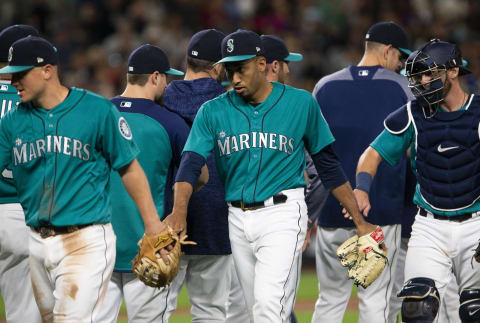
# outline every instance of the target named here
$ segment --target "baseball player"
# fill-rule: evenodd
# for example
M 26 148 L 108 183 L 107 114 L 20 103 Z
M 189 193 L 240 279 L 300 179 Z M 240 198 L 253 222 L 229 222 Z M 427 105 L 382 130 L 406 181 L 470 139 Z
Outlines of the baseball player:
M 308 92 L 275 82 L 268 82 L 265 76 L 266 62 L 260 37 L 256 33 L 240 29 L 222 40 L 222 58 L 218 63 L 223 63 L 234 89 L 205 103 L 198 112 L 183 152 L 180 168 L 176 178 L 173 213 L 164 220 L 176 229 L 185 229 L 188 202 L 203 161 L 214 151 L 217 169 L 224 186 L 229 209 L 229 234 L 236 270 L 245 298 L 250 320 L 257 323 L 288 321 L 294 306 L 301 253 L 307 227 L 307 211 L 304 198 L 305 181 L 303 174 L 305 166 L 304 147 L 310 152 L 324 183 L 353 214 L 360 236 L 374 231 L 377 227 L 366 222 L 360 214 L 349 185 L 330 145 L 334 140 L 316 102 Z
M 191 305 L 192 322 L 225 322 L 226 316 L 226 307 L 231 277 L 230 269 L 232 261 L 230 243 L 228 235 L 228 209 L 225 199 L 225 194 L 215 164 L 214 154 L 207 157 L 209 181 L 200 191 L 192 195 L 188 208 L 187 226 L 189 239 L 195 241 L 197 245 L 185 245 L 182 249 L 186 254 L 180 258 L 181 270 L 169 287 L 167 319 L 176 308 L 178 295 L 185 282 Z M 220 64 L 214 65 L 216 61 L 221 60 L 221 43 L 225 35 L 214 28 L 200 31 L 192 36 L 187 48 L 186 57 L 187 68 L 184 80 L 176 80 L 170 83 L 165 92 L 163 100 L 166 107 L 182 116 L 192 126 L 200 106 L 207 101 L 215 98 L 225 92 L 220 82 L 224 77 L 224 67 Z
M 96 320 L 115 263 L 115 237 L 110 221 L 111 216 L 109 190 L 110 172 L 112 168 L 119 171 L 125 186 L 136 203 L 145 224 L 145 231 L 147 235 L 157 234 L 167 227 L 160 222 L 152 200 L 147 180 L 137 160 L 138 149 L 132 139 L 132 133 L 126 120 L 108 100 L 82 89 L 65 87 L 60 83 L 57 70 L 58 56 L 56 48 L 45 39 L 38 37 L 26 37 L 15 42 L 9 49 L 8 65 L 0 70 L 0 74 L 12 74 L 12 85 L 16 87 L 21 101 L 17 109 L 9 110 L 0 123 L 0 165 L 2 169 L 11 164 L 20 202 L 25 212 L 26 224 L 31 228 L 29 244 L 30 272 L 36 302 L 44 322 L 91 322 Z
M 403 322 L 433 322 L 453 272 L 459 285 L 460 297 L 459 314 L 462 322 L 474 322 L 480 320 L 480 264 L 472 260 L 474 250 L 478 243 L 478 234 L 480 227 L 479 181 L 478 170 L 479 139 L 480 103 L 477 96 L 468 94 L 460 87 L 459 77 L 471 72 L 462 65 L 461 53 L 456 45 L 434 39 L 410 55 L 406 63 L 406 74 L 415 99 L 388 116 L 385 120 L 385 129 L 362 154 L 357 169 L 357 177 L 361 178 L 359 189 L 354 191 L 361 209 L 370 208 L 369 196 L 367 192 L 379 166 L 384 159 L 392 165 L 401 159 L 407 149 L 411 148 L 411 164 L 416 173 L 417 185 L 413 201 L 418 207 L 405 261 L 405 284 L 398 296 L 403 298 L 402 317 Z
M 127 86 L 122 95 L 111 99 L 131 127 L 140 151 L 137 158 L 147 177 L 158 214 L 163 217 L 166 201 L 171 204 L 172 195 L 171 188 L 174 168 L 179 166 L 181 155 L 189 130 L 184 120 L 177 115 L 156 104 L 161 98 L 167 84 L 166 75 L 182 75 L 184 73 L 171 68 L 166 54 L 158 47 L 146 44 L 134 50 L 128 58 Z M 166 313 L 166 299 L 170 293 L 168 288 L 157 289 L 148 287 L 135 276 L 131 269 L 131 262 L 138 250 L 137 241 L 141 239 L 144 231 L 143 223 L 134 202 L 121 184 L 121 177 L 112 171 L 111 182 L 112 226 L 117 237 L 116 252 L 117 256 L 113 272 L 98 319 L 99 322 L 116 322 L 123 297 L 127 306 L 128 322 L 167 322 Z
M 2 222 L 0 229 L 0 280 L 0 292 L 4 300 L 6 312 L 6 321 L 11 322 L 40 322 L 40 314 L 36 305 L 29 276 L 28 244 L 24 243 L 28 240 L 29 231 L 25 223 L 25 217 L 17 195 L 11 167 L 2 171 L 0 178 L 0 215 Z M 26 25 L 15 25 L 6 28 L 0 32 L 0 69 L 7 64 L 9 48 L 15 41 L 28 36 L 38 36 L 38 32 L 33 27 Z M 1 119 L 10 110 L 16 107 L 20 100 L 14 87 L 10 85 L 10 75 L 0 75 L 0 93 Z
M 357 66 L 350 66 L 323 78 L 316 84 L 313 94 L 321 108 L 336 140 L 332 146 L 338 154 L 348 178 L 354 183 L 357 159 L 381 129 L 386 116 L 413 98 L 405 77 L 397 73 L 402 67 L 401 58 L 409 52 L 406 32 L 394 22 L 380 22 L 371 26 L 366 34 L 364 55 Z M 388 247 L 388 266 L 377 280 L 368 289 L 358 289 L 359 305 L 359 322 L 388 322 L 389 296 L 392 292 L 397 260 L 397 250 L 400 244 L 401 224 L 404 211 L 406 164 L 406 157 L 393 167 L 386 165 L 378 171 L 376 181 L 371 188 L 372 208 L 363 212 L 374 223 L 381 225 Z M 355 229 L 349 220 L 337 216 L 343 209 L 333 197 L 329 195 L 319 216 L 316 246 L 316 258 L 319 293 L 312 322 L 341 322 L 351 293 L 352 283 L 347 279 L 346 269 L 338 262 L 335 252 L 345 239 L 353 235 Z
M 260 36 L 265 53 L 266 64 L 266 77 L 267 81 L 285 84 L 288 78 L 289 70 L 288 63 L 303 60 L 303 55 L 296 53 L 290 53 L 282 39 L 273 35 L 262 35 Z M 248 313 L 245 309 L 245 303 L 244 299 L 235 269 L 233 266 L 232 275 L 232 281 L 229 299 L 227 317 L 227 322 L 248 322 Z M 309 240 L 309 234 L 311 230 L 307 230 L 307 234 L 302 252 L 304 250 Z M 296 322 L 296 319 L 292 311 L 291 322 Z M 308 160 L 309 156 L 306 152 L 306 159 Z M 299 265 L 301 268 L 301 263 Z

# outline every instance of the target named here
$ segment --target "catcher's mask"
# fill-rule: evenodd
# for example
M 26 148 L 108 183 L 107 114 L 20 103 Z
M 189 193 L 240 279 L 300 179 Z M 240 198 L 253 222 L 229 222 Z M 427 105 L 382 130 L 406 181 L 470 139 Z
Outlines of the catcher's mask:
M 440 76 L 449 69 L 459 67 L 459 76 L 471 73 L 464 65 L 460 51 L 456 45 L 436 39 L 433 39 L 420 49 L 412 53 L 408 58 L 405 65 L 406 73 L 409 83 L 409 87 L 423 110 L 424 116 L 427 118 L 433 117 L 437 111 L 441 102 L 444 100 L 444 84 Z M 424 75 L 429 77 L 428 81 L 421 81 Z

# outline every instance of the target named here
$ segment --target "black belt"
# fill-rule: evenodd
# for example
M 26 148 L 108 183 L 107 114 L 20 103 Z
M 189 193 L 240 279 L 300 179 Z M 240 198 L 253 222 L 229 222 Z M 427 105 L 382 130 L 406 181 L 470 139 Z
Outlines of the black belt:
M 81 225 L 67 226 L 53 226 L 49 225 L 37 227 L 32 227 L 33 230 L 40 234 L 41 238 L 45 239 L 46 238 L 62 234 L 71 233 L 72 233 L 88 226 L 90 226 L 94 224 L 92 223 L 88 224 Z
M 264 202 L 265 201 L 260 202 L 246 203 L 244 203 L 242 199 L 238 201 L 233 201 L 229 203 L 234 207 L 240 208 L 244 211 L 250 210 L 254 210 L 262 208 L 266 206 Z M 287 196 L 281 193 L 273 196 L 273 205 L 278 204 L 285 203 L 287 200 Z
M 475 215 L 472 213 L 465 213 L 460 215 L 450 216 L 436 214 L 428 211 L 423 208 L 419 208 L 419 214 L 422 216 L 427 217 L 427 214 L 430 213 L 433 215 L 434 219 L 451 221 L 458 222 L 463 222 L 472 218 Z

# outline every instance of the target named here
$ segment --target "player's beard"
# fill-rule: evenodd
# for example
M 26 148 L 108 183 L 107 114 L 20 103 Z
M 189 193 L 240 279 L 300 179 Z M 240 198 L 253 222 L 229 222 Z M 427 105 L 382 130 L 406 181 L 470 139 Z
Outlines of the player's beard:
M 451 89 L 451 83 L 448 78 L 447 76 L 444 82 L 444 85 L 442 93 L 443 97 L 444 100 L 450 91 Z

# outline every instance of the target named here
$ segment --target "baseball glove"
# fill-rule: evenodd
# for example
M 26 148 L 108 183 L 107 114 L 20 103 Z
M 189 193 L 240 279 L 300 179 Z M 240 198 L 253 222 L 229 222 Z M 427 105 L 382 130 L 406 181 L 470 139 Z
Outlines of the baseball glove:
M 337 249 L 336 253 L 339 258 L 342 265 L 343 266 L 349 269 L 350 269 L 356 264 L 358 257 L 358 250 L 357 246 L 358 242 L 358 237 L 359 236 L 355 235 L 354 236 L 347 240 Z
M 170 227 L 157 235 L 153 236 L 144 235 L 138 243 L 140 249 L 133 261 L 132 270 L 136 275 L 145 285 L 158 288 L 163 287 L 171 283 L 178 273 L 179 269 L 179 263 L 181 252 L 181 244 L 196 244 L 195 242 L 185 241 L 187 236 L 180 238 L 176 232 Z M 160 255 L 160 249 L 165 249 L 169 262 L 168 266 L 163 260 Z M 172 246 L 171 251 L 166 247 Z
M 358 257 L 354 266 L 350 268 L 348 273 L 349 277 L 354 280 L 354 284 L 359 285 L 365 288 L 374 282 L 382 272 L 388 262 L 387 251 L 382 249 L 380 246 L 384 240 L 384 236 L 381 228 L 377 226 L 377 229 L 370 233 L 359 237 L 357 247 Z

